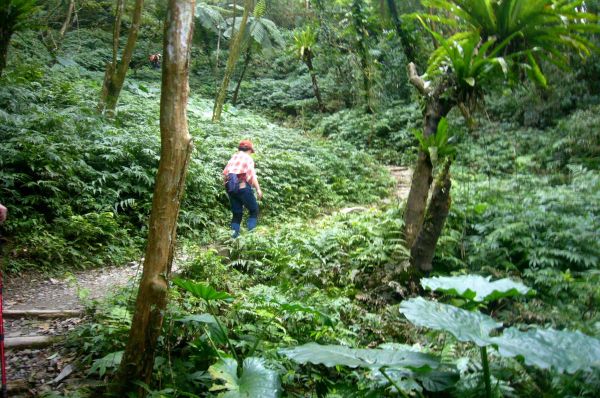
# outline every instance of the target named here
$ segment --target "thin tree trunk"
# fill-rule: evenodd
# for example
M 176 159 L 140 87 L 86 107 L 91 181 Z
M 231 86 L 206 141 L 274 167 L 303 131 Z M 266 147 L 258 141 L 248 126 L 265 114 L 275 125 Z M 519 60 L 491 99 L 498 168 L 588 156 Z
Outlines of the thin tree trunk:
M 55 40 L 51 29 L 49 28 L 39 34 L 41 38 L 43 43 L 47 49 L 50 54 L 52 58 L 50 65 L 54 65 L 57 61 L 57 55 L 61 47 L 66 33 L 68 29 L 71 24 L 73 16 L 75 9 L 75 0 L 70 0 L 65 19 L 59 31 L 58 38 Z
M 403 29 L 396 5 L 395 0 L 387 0 L 388 7 L 393 21 L 396 32 L 401 41 L 403 48 L 405 54 L 409 62 L 417 62 L 415 49 L 410 40 L 405 30 Z
M 154 189 L 152 210 L 149 223 L 149 234 L 142 277 L 139 289 L 128 342 L 113 387 L 116 396 L 126 396 L 125 392 L 130 391 L 133 387 L 133 381 L 139 380 L 149 384 L 151 378 L 157 344 L 167 303 L 167 279 L 170 274 L 176 238 L 176 228 L 181 199 L 184 189 L 186 173 L 192 148 L 192 139 L 188 131 L 187 114 L 189 62 L 194 18 L 195 0 L 169 0 L 169 10 L 165 25 L 160 117 L 161 139 L 161 155 Z M 145 392 L 141 388 L 137 388 L 139 397 L 145 396 Z
M 115 18 L 113 26 L 113 32 L 112 55 L 111 61 L 106 64 L 100 99 L 98 106 L 98 111 L 103 113 L 106 108 L 106 99 L 108 98 L 115 72 L 118 60 L 118 54 L 120 38 L 121 22 L 124 6 L 124 0 L 116 0 L 115 7 Z
M 405 239 L 407 247 L 411 247 L 419 233 L 422 225 L 427 204 L 428 193 L 432 182 L 432 164 L 428 153 L 419 150 L 417 161 L 413 174 L 410 191 L 408 197 L 404 216 L 405 228 Z M 427 105 L 424 120 L 424 137 L 435 135 L 440 120 L 448 113 L 449 109 L 447 105 L 435 98 L 431 98 Z
M 113 29 L 113 37 L 112 60 L 112 64 L 116 66 L 118 59 L 118 55 L 120 36 L 121 25 L 121 21 L 124 10 L 124 4 L 125 0 L 116 0 L 116 4 L 115 19 Z
M 309 71 L 311 77 L 313 90 L 318 103 L 319 109 L 322 113 L 325 110 L 321 96 L 317 80 L 316 74 L 313 67 L 312 60 L 312 52 L 306 48 L 305 62 Z
M 218 87 L 219 63 L 220 56 L 221 34 L 221 29 L 219 28 L 218 32 L 218 36 L 216 52 L 216 56 L 214 68 L 214 88 L 215 92 L 214 93 L 216 99 L 218 92 L 219 85 Z
M 233 0 L 233 7 L 232 26 L 231 38 L 235 37 L 235 27 L 236 23 L 237 7 L 237 0 Z
M 3 71 L 5 68 L 7 63 L 8 51 L 11 37 L 13 32 L 6 27 L 2 26 L 0 28 L 0 76 L 2 76 Z
M 242 18 L 239 29 L 233 41 L 231 46 L 223 79 L 221 86 L 216 98 L 213 112 L 212 121 L 215 122 L 219 122 L 227 93 L 228 86 L 241 50 L 242 43 L 248 19 L 252 5 L 252 0 L 245 0 L 244 12 Z
M 252 43 L 250 43 L 247 50 L 244 61 L 243 68 L 241 72 L 240 76 L 236 85 L 232 99 L 232 103 L 234 106 L 237 105 L 238 96 L 241 84 L 245 75 L 246 71 L 251 59 L 251 55 Z
M 353 21 L 357 37 L 357 43 L 356 41 L 358 56 L 359 56 L 362 76 L 363 96 L 369 113 L 373 112 L 371 101 L 371 83 L 369 75 L 369 66 L 368 51 L 365 43 L 366 35 L 366 28 L 362 19 L 363 10 L 364 4 L 363 0 L 354 0 L 351 8 L 353 17 Z
M 62 41 L 66 32 L 70 25 L 72 16 L 75 8 L 75 0 L 70 0 L 66 18 L 59 32 L 59 40 Z
M 113 39 L 113 67 L 106 69 L 99 110 L 110 114 L 114 114 L 120 93 L 122 89 L 136 43 L 141 21 L 142 12 L 144 0 L 136 0 L 132 16 L 132 23 L 129 30 L 127 42 L 121 58 L 120 62 L 116 62 L 116 54 L 118 50 L 118 38 L 119 27 L 115 25 L 115 30 L 116 34 Z M 114 22 L 120 26 L 120 17 Z M 118 0 L 119 3 L 124 0 Z
M 451 188 L 450 167 L 452 162 L 448 159 L 441 173 L 436 179 L 432 196 L 423 225 L 419 234 L 411 249 L 411 256 L 410 263 L 414 268 L 424 272 L 432 271 L 432 262 L 437 242 L 441 234 L 450 209 L 451 201 L 450 192 Z

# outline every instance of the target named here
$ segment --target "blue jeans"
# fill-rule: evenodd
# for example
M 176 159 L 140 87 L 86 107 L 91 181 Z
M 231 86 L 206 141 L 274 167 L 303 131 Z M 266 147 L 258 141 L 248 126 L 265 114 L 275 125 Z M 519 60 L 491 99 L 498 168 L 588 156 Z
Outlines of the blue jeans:
M 232 218 L 231 227 L 234 232 L 234 237 L 239 234 L 240 226 L 242 219 L 244 206 L 249 212 L 249 217 L 247 222 L 248 230 L 252 230 L 257 224 L 258 210 L 258 204 L 254 195 L 252 188 L 248 183 L 244 188 L 239 189 L 238 193 L 229 193 L 228 196 L 229 196 L 232 214 Z

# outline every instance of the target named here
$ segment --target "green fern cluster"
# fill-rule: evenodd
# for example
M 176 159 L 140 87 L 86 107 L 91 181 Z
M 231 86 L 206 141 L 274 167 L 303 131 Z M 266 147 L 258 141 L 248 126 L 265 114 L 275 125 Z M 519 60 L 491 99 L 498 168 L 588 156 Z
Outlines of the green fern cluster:
M 343 110 L 320 119 L 314 130 L 318 134 L 335 139 L 350 142 L 356 147 L 369 151 L 382 161 L 391 164 L 408 164 L 416 157 L 416 153 L 418 141 L 412 131 L 419 125 L 421 117 L 418 107 L 414 104 L 406 104 L 398 102 L 388 108 L 377 113 L 369 115 L 358 109 Z
M 10 208 L 11 218 L 2 231 L 10 238 L 14 255 L 7 266 L 13 270 L 33 266 L 44 269 L 122 262 L 132 254 L 145 235 L 159 153 L 158 107 L 160 90 L 157 82 L 130 79 L 125 86 L 114 123 L 104 119 L 95 112 L 95 95 L 100 89 L 101 77 L 77 66 L 56 65 L 53 69 L 31 67 L 13 70 L 0 89 L 0 117 L 4 118 L 0 131 L 4 139 L 0 152 L 1 201 Z M 305 136 L 298 130 L 281 128 L 250 112 L 229 111 L 223 125 L 208 124 L 206 117 L 211 107 L 210 101 L 192 97 L 190 101 L 190 130 L 197 144 L 189 166 L 189 176 L 180 216 L 180 233 L 198 238 L 207 236 L 219 226 L 227 225 L 230 217 L 227 197 L 222 186 L 221 171 L 242 138 L 252 138 L 257 146 L 256 163 L 265 195 L 260 211 L 266 220 L 284 219 L 292 215 L 312 216 L 340 204 L 372 202 L 387 195 L 391 186 L 389 175 L 366 154 L 354 151 L 350 145 L 324 141 Z

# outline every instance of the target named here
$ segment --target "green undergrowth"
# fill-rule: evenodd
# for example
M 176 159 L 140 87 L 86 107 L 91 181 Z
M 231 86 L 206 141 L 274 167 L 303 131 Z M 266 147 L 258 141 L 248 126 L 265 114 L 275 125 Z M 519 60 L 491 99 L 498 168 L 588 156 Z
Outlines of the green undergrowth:
M 407 261 L 407 253 L 400 238 L 402 223 L 399 208 L 385 210 L 365 208 L 346 214 L 338 212 L 311 222 L 300 219 L 291 220 L 277 228 L 261 226 L 251 233 L 211 249 L 197 246 L 188 247 L 182 276 L 194 281 L 205 282 L 215 289 L 231 293 L 232 301 L 213 304 L 214 315 L 219 317 L 238 354 L 244 357 L 251 355 L 265 358 L 270 369 L 276 369 L 281 374 L 284 388 L 289 394 L 306 393 L 316 388 L 328 390 L 334 383 L 351 387 L 353 376 L 349 371 L 341 378 L 319 366 L 309 366 L 308 372 L 278 355 L 277 349 L 312 342 L 360 346 L 401 340 L 405 330 L 395 328 L 392 322 L 400 317 L 386 306 L 382 294 L 398 295 L 393 289 L 376 290 L 377 281 L 370 280 L 374 274 L 389 272 Z M 221 352 L 226 345 L 223 334 L 207 317 L 193 318 L 210 310 L 204 303 L 173 287 L 164 325 L 161 347 L 156 362 L 155 383 L 172 389 L 173 397 L 187 392 L 202 396 L 213 384 L 207 370 L 221 356 L 232 355 Z M 115 371 L 118 361 L 106 353 L 121 351 L 133 309 L 130 292 L 123 291 L 104 303 L 95 304 L 96 320 L 77 330 L 70 340 L 83 348 L 84 363 L 93 363 L 89 371 L 94 378 Z M 371 388 L 367 379 L 361 376 L 367 392 Z
M 537 297 L 526 304 L 512 306 L 506 311 L 521 319 L 532 319 L 540 323 L 579 329 L 597 336 L 600 317 L 596 309 L 600 299 L 598 266 L 600 261 L 600 246 L 597 238 L 600 227 L 600 176 L 597 165 L 599 136 L 597 130 L 590 127 L 599 121 L 597 105 L 577 111 L 558 121 L 555 126 L 544 129 L 521 127 L 515 124 L 483 121 L 471 136 L 462 134 L 457 149 L 457 157 L 453 171 L 453 203 L 448 221 L 437 248 L 433 267 L 440 272 L 473 272 L 499 276 L 508 275 L 520 277 L 538 292 Z
M 387 209 L 365 208 L 348 213 L 338 212 L 310 222 L 300 219 L 290 220 L 276 228 L 261 226 L 251 233 L 210 248 L 196 246 L 186 247 L 187 258 L 181 275 L 191 282 L 204 283 L 222 293 L 206 295 L 227 298 L 223 300 L 201 300 L 178 288 L 172 288 L 159 351 L 155 364 L 154 393 L 168 397 L 205 395 L 218 384 L 213 366 L 222 358 L 262 358 L 263 364 L 280 378 L 284 396 L 396 396 L 385 380 L 374 371 L 310 364 L 300 365 L 280 354 L 282 349 L 314 342 L 357 348 L 407 349 L 438 356 L 443 364 L 460 376 L 459 382 L 439 396 L 479 396 L 483 393 L 482 366 L 479 349 L 439 331 L 419 329 L 400 314 L 398 304 L 411 295 L 395 277 L 386 280 L 386 276 L 405 266 L 408 254 L 400 239 L 402 226 L 401 209 L 393 206 Z M 525 365 L 518 359 L 501 357 L 490 349 L 490 370 L 495 389 L 505 396 L 535 396 L 541 389 L 549 396 L 590 395 L 599 384 L 598 373 L 588 372 L 566 375 Z M 130 293 L 122 293 L 97 308 L 96 321 L 78 330 L 72 339 L 84 348 L 92 377 L 110 375 L 116 369 L 133 309 Z M 557 312 L 556 303 L 546 302 L 541 309 L 538 297 L 504 299 L 489 309 L 498 319 L 511 326 L 531 325 L 575 328 L 582 324 L 553 322 L 552 318 Z M 408 372 L 396 378 L 405 392 L 420 388 Z M 598 331 L 586 329 L 587 334 L 596 335 Z M 570 319 L 575 320 L 580 313 L 572 313 Z M 440 373 L 436 382 L 444 383 Z
M 324 136 L 352 143 L 356 147 L 371 152 L 381 161 L 387 164 L 404 165 L 410 165 L 416 160 L 417 148 L 417 140 L 412 130 L 419 127 L 422 121 L 418 105 L 414 103 L 397 102 L 373 114 L 367 114 L 361 109 L 348 109 L 324 116 L 319 120 L 314 129 L 315 132 Z
M 0 201 L 10 209 L 10 221 L 3 226 L 3 233 L 9 241 L 11 255 L 7 264 L 8 271 L 34 269 L 50 271 L 66 267 L 82 268 L 110 263 L 120 263 L 131 257 L 143 243 L 151 203 L 152 189 L 159 158 L 159 72 L 149 71 L 142 73 L 143 80 L 127 79 L 122 95 L 117 116 L 113 122 L 99 115 L 94 111 L 103 75 L 77 66 L 66 67 L 59 63 L 50 68 L 28 64 L 12 68 L 0 84 L 0 108 L 2 144 L 0 151 Z M 252 112 L 229 108 L 220 125 L 210 123 L 212 103 L 191 93 L 189 107 L 189 127 L 195 143 L 180 215 L 180 235 L 207 240 L 216 229 L 229 221 L 228 200 L 222 188 L 222 169 L 242 138 L 252 138 L 257 148 L 255 160 L 265 196 L 261 204 L 262 223 L 273 224 L 292 215 L 310 217 L 344 204 L 373 202 L 387 195 L 391 186 L 390 175 L 367 154 L 355 151 L 349 144 L 312 137 L 299 130 L 279 127 Z

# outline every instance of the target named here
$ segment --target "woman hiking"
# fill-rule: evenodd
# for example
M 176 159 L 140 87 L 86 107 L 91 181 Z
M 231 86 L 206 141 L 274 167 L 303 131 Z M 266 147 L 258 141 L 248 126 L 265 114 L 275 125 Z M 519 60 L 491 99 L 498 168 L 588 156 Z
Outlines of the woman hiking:
M 249 231 L 255 228 L 257 224 L 258 212 L 258 204 L 253 192 L 252 187 L 256 189 L 258 199 L 261 200 L 263 195 L 255 172 L 254 161 L 250 155 L 254 150 L 252 142 L 248 140 L 241 140 L 238 146 L 238 151 L 231 158 L 223 171 L 226 188 L 230 201 L 232 215 L 231 228 L 233 232 L 232 237 L 235 238 L 239 236 L 244 206 L 249 212 L 249 217 L 247 221 L 247 228 Z

